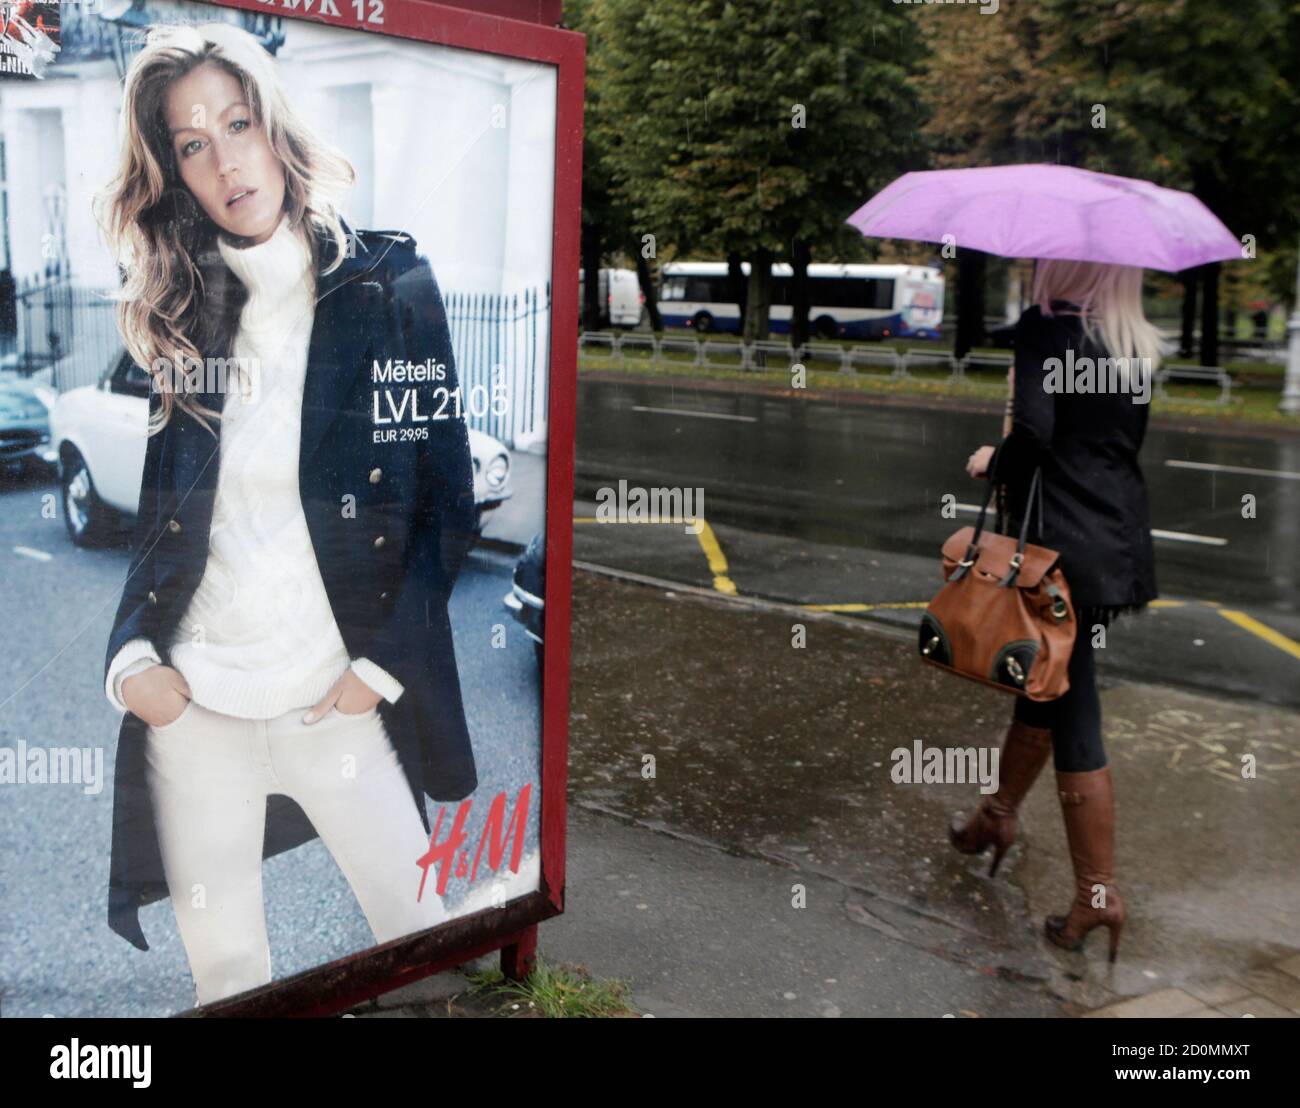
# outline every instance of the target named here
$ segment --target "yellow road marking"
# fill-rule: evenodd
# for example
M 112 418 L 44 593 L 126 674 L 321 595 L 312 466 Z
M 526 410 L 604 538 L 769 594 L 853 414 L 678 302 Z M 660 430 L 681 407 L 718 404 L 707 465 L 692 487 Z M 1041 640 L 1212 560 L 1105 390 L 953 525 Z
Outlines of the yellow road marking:
M 705 556 L 712 574 L 714 589 L 727 595 L 737 595 L 737 587 L 728 575 L 729 567 L 715 534 L 706 521 L 699 519 L 696 536 Z M 597 517 L 574 517 L 574 523 L 654 523 L 682 525 L 682 520 L 601 520 Z
M 810 604 L 800 605 L 805 609 L 815 611 L 840 612 L 853 612 L 868 611 L 881 609 L 916 608 L 928 608 L 929 601 L 919 601 L 917 602 L 895 602 L 871 604 L 859 603 L 829 604 Z
M 1272 645 L 1300 660 L 1300 644 L 1279 632 L 1256 620 L 1243 612 L 1224 609 L 1217 609 L 1220 615 L 1226 619 L 1261 638 Z
M 700 518 L 697 538 L 713 574 L 713 585 L 716 590 L 729 595 L 737 595 L 736 584 L 728 577 L 728 564 L 715 535 L 712 529 L 704 520 Z

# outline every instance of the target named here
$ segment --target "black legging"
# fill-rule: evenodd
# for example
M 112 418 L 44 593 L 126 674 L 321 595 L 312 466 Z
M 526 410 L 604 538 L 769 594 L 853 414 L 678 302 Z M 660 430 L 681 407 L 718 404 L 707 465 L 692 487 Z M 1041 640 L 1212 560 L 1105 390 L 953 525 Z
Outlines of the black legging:
M 1107 762 L 1101 731 L 1101 709 L 1096 680 L 1094 654 L 1087 626 L 1080 624 L 1068 666 L 1069 690 L 1057 700 L 1037 702 L 1017 696 L 1014 713 L 1016 719 L 1030 726 L 1050 729 L 1052 733 L 1055 769 L 1060 772 L 1087 772 L 1103 768 Z

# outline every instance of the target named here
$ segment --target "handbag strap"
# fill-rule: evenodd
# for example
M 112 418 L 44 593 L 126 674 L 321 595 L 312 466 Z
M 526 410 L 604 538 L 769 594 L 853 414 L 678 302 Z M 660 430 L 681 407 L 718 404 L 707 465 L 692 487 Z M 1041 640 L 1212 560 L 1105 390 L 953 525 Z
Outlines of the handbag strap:
M 1042 514 L 1041 495 L 1041 466 L 1035 469 L 1028 493 L 1025 516 L 1018 539 L 1016 551 L 1010 560 L 1008 572 L 998 583 L 998 587 L 1008 587 L 1014 584 L 1024 560 L 1024 550 L 1035 503 L 1037 500 L 1039 523 L 1038 533 L 1041 538 L 1041 518 Z
M 963 558 L 959 562 L 949 580 L 960 580 L 976 562 L 977 558 L 979 541 L 984 529 L 988 509 L 995 491 L 995 483 L 990 476 L 987 482 L 988 487 L 981 507 L 974 533 Z M 1000 445 L 990 460 L 987 472 L 993 474 Z
M 1025 515 L 1018 539 L 1016 551 L 1011 560 L 1008 572 L 998 583 L 998 587 L 1008 587 L 1014 584 L 1024 560 L 1024 549 L 1028 537 L 1030 522 L 1034 515 L 1033 509 L 1036 501 L 1038 510 L 1038 534 L 1041 540 L 1042 532 L 1041 520 L 1042 516 L 1041 467 L 1037 467 L 1030 484 Z M 977 561 L 979 541 L 984 530 L 987 514 L 995 489 L 995 483 L 990 479 L 972 538 L 963 557 L 948 580 L 960 580 Z M 995 450 L 994 458 L 990 461 L 989 472 L 993 470 L 997 454 Z

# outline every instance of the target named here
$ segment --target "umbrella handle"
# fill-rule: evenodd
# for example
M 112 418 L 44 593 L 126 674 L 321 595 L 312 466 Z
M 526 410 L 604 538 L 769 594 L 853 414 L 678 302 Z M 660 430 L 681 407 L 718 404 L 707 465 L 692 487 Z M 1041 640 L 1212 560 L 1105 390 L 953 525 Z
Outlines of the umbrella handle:
M 1011 433 L 1014 407 L 1014 364 L 1008 371 L 1008 393 L 1005 405 L 1002 429 L 1002 435 L 1004 439 Z

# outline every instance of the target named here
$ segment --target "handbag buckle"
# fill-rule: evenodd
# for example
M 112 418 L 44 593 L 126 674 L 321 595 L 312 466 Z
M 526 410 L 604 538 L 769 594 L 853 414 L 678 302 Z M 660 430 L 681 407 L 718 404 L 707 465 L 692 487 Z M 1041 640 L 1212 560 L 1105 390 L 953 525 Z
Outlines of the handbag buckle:
M 942 642 L 938 636 L 933 636 L 921 650 L 922 655 L 928 655 L 932 653 L 935 648 Z
M 1013 554 L 1009 560 L 1007 573 L 998 582 L 998 587 L 1006 587 L 1014 584 L 1022 567 L 1024 559 L 1023 551 L 1018 551 Z
M 1023 685 L 1025 680 L 1025 672 L 1023 668 L 1014 656 L 1008 655 L 1005 665 L 1008 672 L 1017 685 Z

